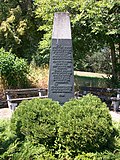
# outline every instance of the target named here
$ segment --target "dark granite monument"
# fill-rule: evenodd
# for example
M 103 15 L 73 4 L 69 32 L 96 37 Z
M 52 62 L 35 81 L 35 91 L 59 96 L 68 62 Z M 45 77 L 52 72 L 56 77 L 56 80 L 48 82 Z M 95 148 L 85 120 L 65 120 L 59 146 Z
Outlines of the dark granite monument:
M 52 43 L 50 57 L 50 65 L 49 80 L 48 97 L 54 99 L 52 100 L 58 101 L 61 105 L 65 103 L 67 101 L 69 101 L 69 99 L 74 97 L 74 78 L 73 61 L 72 42 L 71 33 L 71 29 L 70 22 L 69 13 L 65 13 L 61 12 L 62 13 L 55 13 L 54 18 L 53 30 L 52 37 Z

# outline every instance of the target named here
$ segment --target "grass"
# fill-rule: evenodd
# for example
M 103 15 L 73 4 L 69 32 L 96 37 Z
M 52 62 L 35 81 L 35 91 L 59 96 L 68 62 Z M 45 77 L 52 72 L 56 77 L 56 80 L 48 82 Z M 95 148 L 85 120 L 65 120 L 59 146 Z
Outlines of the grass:
M 4 87 L 2 83 L 1 76 L 0 78 L 0 94 L 4 89 Z
M 74 76 L 75 86 L 75 90 L 78 90 L 79 88 L 79 86 L 84 86 L 97 87 L 101 87 L 102 88 L 107 87 L 106 83 L 106 79 L 104 78 L 92 77 L 80 76 L 76 75 Z
M 89 72 L 85 72 L 75 71 L 74 74 L 74 80 L 75 90 L 78 90 L 79 86 L 89 86 L 93 87 L 91 86 L 98 87 L 106 87 L 106 76 L 105 74 L 93 73 Z M 37 67 L 35 67 L 31 65 L 30 68 L 30 72 L 29 77 L 28 77 L 32 85 L 33 86 L 39 88 L 48 88 L 48 84 L 49 70 L 48 66 L 42 67 L 43 68 Z
M 89 86 L 93 87 L 91 86 L 98 87 L 107 87 L 106 84 L 106 76 L 105 74 L 93 73 L 89 72 L 85 72 L 75 71 L 74 74 L 74 81 L 75 91 L 79 89 L 79 86 Z M 43 67 L 38 67 L 31 65 L 30 66 L 30 72 L 28 76 L 28 80 L 30 81 L 30 87 L 41 88 L 48 88 L 48 81 L 49 73 L 49 69 L 48 65 L 47 65 Z M 4 90 L 4 88 L 0 79 L 0 92 L 3 92 Z
M 32 86 L 34 87 L 41 88 L 47 88 L 48 86 L 48 79 L 49 71 L 48 66 L 40 67 L 35 67 L 31 65 L 30 66 L 30 72 L 28 76 L 29 81 L 30 81 Z
M 106 74 L 102 74 L 89 72 L 85 72 L 75 71 L 74 74 L 74 82 L 75 90 L 79 90 L 79 86 L 83 86 L 96 87 L 103 87 L 101 88 L 107 87 L 107 82 L 106 84 L 107 80 L 107 76 Z

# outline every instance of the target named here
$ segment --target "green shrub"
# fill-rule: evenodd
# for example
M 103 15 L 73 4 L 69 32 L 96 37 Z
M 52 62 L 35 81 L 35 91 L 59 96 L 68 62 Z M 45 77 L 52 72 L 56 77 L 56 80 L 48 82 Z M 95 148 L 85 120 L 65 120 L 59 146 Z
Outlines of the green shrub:
M 2 79 L 2 81 L 5 87 L 14 88 L 27 87 L 28 83 L 27 76 L 28 72 L 29 72 L 27 63 L 24 59 L 16 57 L 15 55 L 9 52 L 6 52 L 2 47 L 0 50 L 0 75 Z
M 1 159 L 2 160 L 8 160 L 6 159 L 13 160 L 34 160 L 32 159 L 37 160 L 56 160 L 56 158 L 51 154 L 53 153 L 49 151 L 44 147 L 46 146 L 39 144 L 35 145 L 31 142 L 26 140 L 24 141 L 16 141 L 10 145 L 7 151 L 0 157 Z
M 82 152 L 84 153 L 77 155 L 79 156 L 76 156 L 74 160 L 119 160 L 120 158 L 120 153 L 115 154 L 109 151 L 104 151 L 106 152 L 102 152 L 98 153 L 100 152 L 92 153 L 86 153 Z
M 28 101 L 23 101 L 18 107 L 15 111 L 11 119 L 10 128 L 16 138 L 9 146 L 6 151 L 3 155 L 4 159 L 9 159 L 11 156 L 11 159 L 22 159 L 24 160 L 26 156 L 28 160 L 29 159 L 41 159 L 45 160 L 49 159 L 53 160 L 58 159 L 58 160 L 69 159 L 69 160 L 76 159 L 87 160 L 95 159 L 102 160 L 101 157 L 106 160 L 107 159 L 112 158 L 114 159 L 119 157 L 119 154 L 114 155 L 111 151 L 117 152 L 117 148 L 114 148 L 114 144 L 115 130 L 112 124 L 111 117 L 105 103 L 102 103 L 100 99 L 95 96 L 87 95 L 82 98 L 78 99 L 74 99 L 66 103 L 61 107 L 58 102 L 53 101 L 50 99 L 35 99 Z M 119 135 L 116 136 L 119 137 Z
M 106 104 L 102 102 L 101 101 L 98 97 L 90 95 L 88 95 L 78 100 L 74 99 L 68 102 L 66 102 L 61 110 L 59 122 L 58 126 L 59 126 L 58 134 L 58 138 L 56 141 L 56 147 L 58 150 L 58 154 L 63 154 L 67 152 L 70 155 L 74 156 L 83 151 L 86 152 L 91 152 L 102 151 L 108 149 L 109 149 L 113 146 L 114 138 L 114 129 L 112 123 L 111 117 L 107 108 Z
M 57 126 L 58 118 L 57 118 L 59 114 L 60 106 L 58 102 L 55 102 L 50 99 L 36 99 L 38 98 L 28 101 L 23 101 L 18 107 L 15 111 L 12 117 L 11 122 L 11 128 L 20 140 L 22 140 L 26 139 L 30 141 L 35 144 L 37 144 L 39 143 L 49 147 L 54 145 L 54 142 L 57 135 Z
M 16 137 L 11 133 L 10 128 L 10 121 L 8 120 L 0 120 L 0 158 L 1 160 L 1 155 L 8 150 L 10 144 L 14 141 Z
M 18 137 L 17 137 L 13 134 L 10 128 L 10 121 L 8 120 L 0 120 L 0 160 L 8 160 L 6 159 L 13 160 L 27 160 L 31 159 L 40 160 L 55 160 L 55 158 L 51 151 L 47 150 L 45 146 L 38 143 L 34 145 L 35 144 L 28 140 L 21 141 Z
M 8 125 L 6 121 L 2 120 L 0 120 L 0 154 L 3 153 L 5 146 L 4 148 L 3 144 L 7 136 L 5 132 L 7 129 Z

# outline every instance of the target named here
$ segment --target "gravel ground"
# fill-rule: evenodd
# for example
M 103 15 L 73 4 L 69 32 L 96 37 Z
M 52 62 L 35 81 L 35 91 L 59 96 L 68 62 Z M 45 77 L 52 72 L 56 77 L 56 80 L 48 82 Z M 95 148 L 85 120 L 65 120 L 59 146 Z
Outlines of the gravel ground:
M 12 113 L 9 108 L 4 108 L 0 109 L 0 119 L 10 119 L 10 118 L 12 115 Z
M 120 122 L 120 112 L 116 112 L 110 111 L 111 117 L 112 115 L 112 120 L 118 122 Z
M 9 108 L 4 108 L 0 109 L 0 119 L 10 119 L 10 118 L 12 115 L 12 113 Z M 110 111 L 111 117 L 112 115 L 112 120 L 118 122 L 120 122 L 120 112 L 116 112 Z

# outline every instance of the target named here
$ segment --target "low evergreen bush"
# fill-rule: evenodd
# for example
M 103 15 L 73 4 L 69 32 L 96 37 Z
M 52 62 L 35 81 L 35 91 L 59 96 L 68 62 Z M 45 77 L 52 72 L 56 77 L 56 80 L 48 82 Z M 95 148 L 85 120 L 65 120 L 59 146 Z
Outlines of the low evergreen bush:
M 76 156 L 74 160 L 119 160 L 120 158 L 120 152 L 116 154 L 113 153 L 109 151 L 105 151 L 103 152 L 89 153 L 82 152 L 84 153 L 77 155 L 79 156 Z
M 13 143 L 16 138 L 12 132 L 10 130 L 10 121 L 8 120 L 0 120 L 0 159 L 3 159 L 1 157 L 5 151 L 6 153 L 8 149 L 9 151 L 9 145 L 10 147 L 11 143 Z
M 103 151 L 107 149 L 111 149 L 113 147 L 114 141 L 115 131 L 112 124 L 112 120 L 108 110 L 106 104 L 101 101 L 98 97 L 90 95 L 88 95 L 78 100 L 74 99 L 68 102 L 66 102 L 61 110 L 59 122 L 58 127 L 59 128 L 58 133 L 58 138 L 56 141 L 56 147 L 58 150 L 58 154 L 62 154 L 67 153 L 70 155 L 74 156 L 82 152 L 82 151 L 86 152 L 90 152 Z
M 26 140 L 21 142 L 19 141 L 17 142 L 12 144 L 9 149 L 7 153 L 5 153 L 2 157 L 3 159 L 1 160 L 7 160 L 5 159 L 14 160 L 58 160 L 56 159 L 55 158 L 53 154 L 52 156 L 52 152 L 47 150 L 44 145 L 39 144 L 35 145 L 31 142 Z
M 30 141 L 35 144 L 42 144 L 49 147 L 54 145 L 54 142 L 56 138 L 57 134 L 57 128 L 58 118 L 60 107 L 59 103 L 57 102 L 55 102 L 50 99 L 41 99 L 37 98 L 29 101 L 23 101 L 16 110 L 11 120 L 11 128 L 20 140 L 24 140 L 26 139 Z
M 12 133 L 13 141 L 9 141 L 9 143 L 2 153 L 1 159 L 20 159 L 24 160 L 25 158 L 30 159 L 57 160 L 55 159 L 62 160 L 67 159 L 71 160 L 76 159 L 87 160 L 98 159 L 102 160 L 101 157 L 104 159 L 114 158 L 113 159 L 120 157 L 119 151 L 114 155 L 119 147 L 119 143 L 116 144 L 117 148 L 114 145 L 115 135 L 117 140 L 119 137 L 119 132 L 116 134 L 109 111 L 105 103 L 101 102 L 99 98 L 90 94 L 79 99 L 73 99 L 66 103 L 61 107 L 58 102 L 53 101 L 50 99 L 37 99 L 22 101 L 18 107 L 15 111 L 11 119 L 10 125 L 10 129 Z

